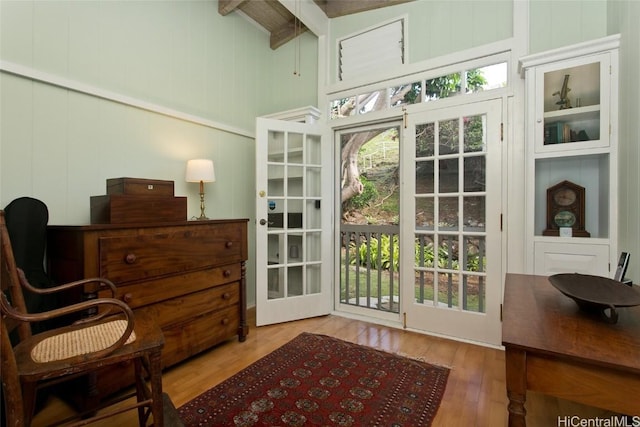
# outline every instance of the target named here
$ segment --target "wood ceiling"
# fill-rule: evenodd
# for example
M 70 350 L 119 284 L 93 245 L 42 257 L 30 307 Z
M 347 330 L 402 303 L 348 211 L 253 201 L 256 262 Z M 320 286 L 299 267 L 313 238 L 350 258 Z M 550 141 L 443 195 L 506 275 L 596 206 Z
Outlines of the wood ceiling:
M 270 48 L 276 49 L 291 40 L 308 30 L 290 11 L 277 0 L 219 0 L 219 13 L 224 16 L 236 11 L 240 11 L 267 30 L 270 34 Z M 313 0 L 329 18 L 333 18 L 408 2 L 414 0 Z

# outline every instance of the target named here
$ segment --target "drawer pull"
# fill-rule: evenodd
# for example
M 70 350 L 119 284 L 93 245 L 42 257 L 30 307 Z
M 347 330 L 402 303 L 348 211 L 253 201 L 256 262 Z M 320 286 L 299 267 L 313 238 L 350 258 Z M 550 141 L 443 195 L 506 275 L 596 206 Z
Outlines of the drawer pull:
M 135 254 L 134 253 L 130 253 L 125 256 L 125 262 L 128 264 L 134 264 L 137 258 Z
M 125 293 L 123 296 L 123 301 L 126 303 L 130 303 L 132 301 L 133 297 L 134 296 L 130 293 Z
M 229 292 L 224 292 L 226 293 L 222 294 L 222 299 L 226 300 L 230 299 L 231 295 Z
M 225 245 L 227 249 L 228 248 L 231 248 L 233 246 L 233 242 L 231 241 L 227 241 Z
M 221 324 L 224 325 L 228 325 L 230 322 L 228 318 L 225 318 L 221 320 Z
M 224 270 L 223 275 L 225 277 L 230 277 L 231 275 L 231 271 L 229 270 Z

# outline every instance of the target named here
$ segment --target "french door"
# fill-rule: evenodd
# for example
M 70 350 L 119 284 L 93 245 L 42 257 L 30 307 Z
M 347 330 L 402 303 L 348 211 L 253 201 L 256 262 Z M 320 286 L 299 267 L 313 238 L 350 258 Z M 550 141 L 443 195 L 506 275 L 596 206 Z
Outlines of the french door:
M 406 327 L 496 345 L 500 345 L 501 264 L 501 132 L 502 100 L 492 100 L 410 114 L 407 118 L 402 155 L 402 178 L 403 185 L 401 219 L 401 270 L 404 275 L 401 298 Z
M 257 326 L 328 314 L 331 309 L 331 219 L 332 207 L 331 178 L 326 178 L 330 168 L 326 164 L 332 157 L 322 152 L 325 148 L 323 130 L 319 125 L 262 118 L 258 118 L 256 129 L 256 316 Z

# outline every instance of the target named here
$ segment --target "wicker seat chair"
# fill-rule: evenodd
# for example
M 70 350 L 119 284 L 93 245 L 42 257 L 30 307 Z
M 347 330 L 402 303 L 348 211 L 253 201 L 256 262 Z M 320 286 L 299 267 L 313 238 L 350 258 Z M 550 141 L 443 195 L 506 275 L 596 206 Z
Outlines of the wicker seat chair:
M 1 269 L 0 288 L 1 375 L 5 403 L 4 410 L 7 426 L 31 426 L 38 389 L 92 373 L 105 367 L 127 361 L 133 360 L 135 383 L 135 401 L 127 400 L 126 406 L 118 405 L 117 409 L 109 408 L 107 403 L 87 414 L 78 414 L 75 421 L 79 426 L 129 410 L 138 409 L 138 422 L 141 426 L 153 421 L 154 426 L 163 427 L 163 402 L 161 370 L 161 352 L 164 342 L 162 332 L 152 319 L 142 315 L 135 315 L 125 303 L 114 298 L 99 298 L 40 313 L 27 313 L 25 306 L 23 292 L 34 292 L 46 295 L 93 283 L 116 294 L 114 284 L 103 278 L 87 279 L 44 289 L 35 288 L 29 284 L 23 273 L 16 265 L 3 211 L 0 211 L 0 264 Z M 33 335 L 29 324 L 72 314 L 78 314 L 80 319 L 73 324 Z M 66 424 L 75 420 L 61 420 Z

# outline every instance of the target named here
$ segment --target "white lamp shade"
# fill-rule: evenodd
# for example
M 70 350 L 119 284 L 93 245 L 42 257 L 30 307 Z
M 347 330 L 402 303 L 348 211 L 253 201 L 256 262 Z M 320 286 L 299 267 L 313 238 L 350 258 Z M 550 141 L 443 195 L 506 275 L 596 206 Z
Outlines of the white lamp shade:
M 192 160 L 188 160 L 187 165 L 185 178 L 186 182 L 216 182 L 213 162 L 212 160 L 204 159 L 194 159 Z

